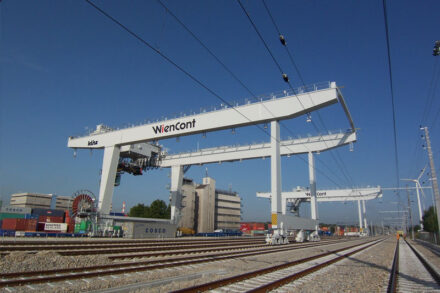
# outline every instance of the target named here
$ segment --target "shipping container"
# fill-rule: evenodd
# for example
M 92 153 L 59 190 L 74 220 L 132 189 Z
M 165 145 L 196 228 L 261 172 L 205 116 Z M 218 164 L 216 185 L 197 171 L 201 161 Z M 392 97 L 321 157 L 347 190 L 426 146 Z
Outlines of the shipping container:
M 74 226 L 74 233 L 79 233 L 80 229 L 81 231 L 80 227 L 80 223 L 76 223 Z
M 114 212 L 110 212 L 110 216 L 119 216 L 123 217 L 128 216 L 124 213 Z
M 20 207 L 10 206 L 2 206 L 0 210 L 0 213 L 6 213 L 23 214 L 31 214 L 31 208 Z
M 32 210 L 32 214 L 40 216 L 47 216 L 60 217 L 64 218 L 64 215 L 65 211 L 63 210 L 41 209 L 43 208 L 33 208 Z
M 18 213 L 0 213 L 0 220 L 5 219 L 15 219 L 20 218 L 24 219 L 26 214 Z
M 91 225 L 91 221 L 87 220 L 88 221 L 82 221 L 80 224 L 80 230 L 82 230 L 86 231 L 90 230 Z
M 7 236 L 14 237 L 15 235 L 15 230 L 2 230 L 1 228 L 0 232 L 0 236 Z
M 3 219 L 2 225 L 2 229 L 5 230 L 11 230 L 20 231 L 24 231 L 26 227 L 26 224 L 27 220 L 22 218 L 20 219 Z
M 29 214 L 25 214 L 25 219 L 31 219 L 38 220 L 38 215 Z
M 35 219 L 27 219 L 26 222 L 26 226 L 24 231 L 31 232 L 35 232 L 37 228 L 37 222 L 39 222 Z
M 125 238 L 139 239 L 144 238 L 170 238 L 176 236 L 177 226 L 168 222 L 163 221 L 163 222 L 158 221 L 146 222 L 135 222 L 129 221 L 115 220 L 115 226 L 122 226 L 123 236 Z
M 67 228 L 67 233 L 74 233 L 75 225 L 75 223 L 73 222 L 66 224 L 68 225 Z
M 38 222 L 42 222 L 57 223 L 63 223 L 64 221 L 63 217 L 59 217 L 51 216 L 40 215 L 38 219 Z
M 245 233 L 250 231 L 251 229 L 250 225 L 247 223 L 241 223 L 240 226 L 240 230 Z

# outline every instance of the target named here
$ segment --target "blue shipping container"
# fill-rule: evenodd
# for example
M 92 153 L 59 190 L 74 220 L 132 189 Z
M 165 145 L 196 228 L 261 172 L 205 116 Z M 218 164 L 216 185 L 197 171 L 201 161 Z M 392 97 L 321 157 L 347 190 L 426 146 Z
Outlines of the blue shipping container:
M 62 217 L 64 217 L 64 210 L 58 210 L 46 209 L 38 208 L 34 208 L 32 210 L 32 215 L 45 216 Z
M 123 213 L 115 212 L 110 212 L 110 215 L 113 216 L 119 216 L 124 217 L 127 216 Z
M 38 215 L 32 214 L 25 214 L 25 219 L 34 219 L 38 220 Z
M 0 230 L 0 236 L 13 236 L 11 237 L 15 236 L 15 230 Z

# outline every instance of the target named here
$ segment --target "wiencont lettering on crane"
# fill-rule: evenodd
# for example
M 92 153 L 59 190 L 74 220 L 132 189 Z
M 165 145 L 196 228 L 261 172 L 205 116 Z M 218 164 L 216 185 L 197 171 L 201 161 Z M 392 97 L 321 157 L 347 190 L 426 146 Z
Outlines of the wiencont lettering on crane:
M 191 120 L 193 121 L 181 122 L 180 121 L 174 124 L 165 125 L 165 124 L 160 125 L 156 126 L 152 126 L 153 130 L 155 134 L 162 133 L 167 133 L 169 132 L 181 130 L 195 127 L 196 120 L 195 119 Z

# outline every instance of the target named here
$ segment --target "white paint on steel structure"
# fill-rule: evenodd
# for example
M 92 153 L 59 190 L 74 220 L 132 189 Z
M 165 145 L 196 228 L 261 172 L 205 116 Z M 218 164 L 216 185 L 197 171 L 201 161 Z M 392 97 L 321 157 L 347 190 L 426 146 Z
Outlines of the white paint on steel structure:
M 359 226 L 362 230 L 363 226 L 367 230 L 366 217 L 366 212 L 365 201 L 383 197 L 382 196 L 382 191 L 381 187 L 375 187 L 371 188 L 346 189 L 324 190 L 320 190 L 316 191 L 316 202 L 335 202 L 358 201 Z M 282 192 L 281 196 L 282 200 L 282 213 L 287 214 L 287 203 L 292 202 L 298 202 L 294 200 L 309 201 L 311 202 L 311 210 L 312 218 L 313 220 L 315 214 L 317 220 L 317 204 L 313 205 L 313 198 L 311 190 L 299 189 L 290 192 Z M 271 193 L 267 193 L 257 192 L 257 197 L 266 198 L 271 198 Z M 363 203 L 363 210 L 361 206 L 361 200 Z
M 328 88 L 321 89 L 305 93 L 287 96 L 259 102 L 252 103 L 231 108 L 225 108 L 215 111 L 155 122 L 125 129 L 105 131 L 91 134 L 83 137 L 69 137 L 68 142 L 68 147 L 73 148 L 103 148 L 118 145 L 128 145 L 137 143 L 195 134 L 268 122 L 294 118 L 313 111 L 338 102 L 342 97 L 336 87 L 336 83 L 331 82 Z
M 222 146 L 214 148 L 202 149 L 197 151 L 170 155 L 166 154 L 159 164 L 161 168 L 171 167 L 171 219 L 178 223 L 181 209 L 181 197 L 180 190 L 181 182 L 183 177 L 175 175 L 173 168 L 181 168 L 186 165 L 199 165 L 213 163 L 229 162 L 270 157 L 271 155 L 271 142 L 267 143 L 239 146 Z M 339 133 L 320 136 L 280 141 L 280 156 L 287 156 L 310 152 L 319 152 L 338 147 L 343 146 L 356 141 L 356 132 L 348 132 L 346 133 Z M 180 179 L 180 183 L 175 181 Z
M 270 157 L 271 143 L 266 143 L 238 146 L 222 146 L 213 148 L 203 149 L 192 152 L 187 152 L 176 154 L 166 154 L 160 163 L 160 167 L 164 168 L 179 165 L 194 165 L 214 163 L 230 162 L 251 159 L 266 158 Z M 280 155 L 285 156 L 315 152 L 321 152 L 349 144 L 356 141 L 356 132 L 348 132 L 344 133 L 339 133 L 303 138 L 280 141 Z
M 151 157 L 161 149 L 158 145 L 149 143 L 168 138 L 188 135 L 271 122 L 271 136 L 270 147 L 266 150 L 271 159 L 271 192 L 276 195 L 276 200 L 271 201 L 272 221 L 275 227 L 283 229 L 283 222 L 278 226 L 277 215 L 281 215 L 281 157 L 283 148 L 280 142 L 279 121 L 294 118 L 340 101 L 352 129 L 352 134 L 346 134 L 345 139 L 351 135 L 352 142 L 356 138 L 354 125 L 350 114 L 342 96 L 335 82 L 331 82 L 324 88 L 319 88 L 315 86 L 313 90 L 305 93 L 290 91 L 285 91 L 283 97 L 274 97 L 269 100 L 264 100 L 254 103 L 250 103 L 232 108 L 224 107 L 216 111 L 185 116 L 174 119 L 159 121 L 125 129 L 115 130 L 101 125 L 95 132 L 83 137 L 68 137 L 68 147 L 75 149 L 104 149 L 104 155 L 100 188 L 98 208 L 101 214 L 108 214 L 110 210 L 117 167 L 121 151 L 127 147 L 131 150 L 136 150 L 135 144 L 139 149 L 151 147 L 147 152 Z M 172 182 L 171 191 L 173 207 L 172 212 L 174 221 L 179 213 L 179 205 L 181 184 L 183 176 L 183 166 L 196 163 L 186 161 L 182 158 L 174 158 L 175 162 L 163 166 L 172 167 Z M 319 151 L 342 145 L 340 140 L 337 145 L 321 141 L 309 142 L 307 152 L 311 153 L 313 148 L 320 145 Z M 304 152 L 304 142 L 299 142 L 303 145 L 295 151 Z M 251 152 L 250 148 L 247 156 L 242 159 L 252 158 Z M 162 155 L 155 165 L 161 166 Z M 219 160 L 217 155 L 212 154 L 211 159 Z M 258 151 L 263 153 L 264 143 Z M 202 163 L 199 157 L 198 165 Z M 236 153 L 234 158 L 238 158 Z
M 351 201 L 358 200 L 369 200 L 378 198 L 382 197 L 382 192 L 381 187 L 370 187 L 366 188 L 342 189 L 317 190 L 317 202 Z M 311 195 L 310 190 L 306 189 L 299 189 L 288 192 L 282 192 L 282 197 L 284 200 L 299 199 L 303 199 L 309 202 Z M 271 198 L 271 193 L 257 192 L 257 197 L 266 198 Z

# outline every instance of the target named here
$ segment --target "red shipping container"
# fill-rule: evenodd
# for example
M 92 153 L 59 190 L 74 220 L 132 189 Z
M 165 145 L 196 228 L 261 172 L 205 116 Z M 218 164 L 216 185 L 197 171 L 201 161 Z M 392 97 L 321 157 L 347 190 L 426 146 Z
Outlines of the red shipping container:
M 254 225 L 254 229 L 252 230 L 265 230 L 265 226 L 264 223 L 255 223 Z
M 67 224 L 69 225 L 68 226 L 67 233 L 74 233 L 75 223 L 76 222 L 71 222 Z
M 57 223 L 63 223 L 64 221 L 63 217 L 59 217 L 49 216 L 48 216 L 43 215 L 39 216 L 38 222 L 42 222 Z
M 12 218 L 10 219 L 3 219 L 2 225 L 2 229 L 5 230 L 11 230 L 20 231 L 24 231 L 26 227 L 26 219 L 16 219 Z

